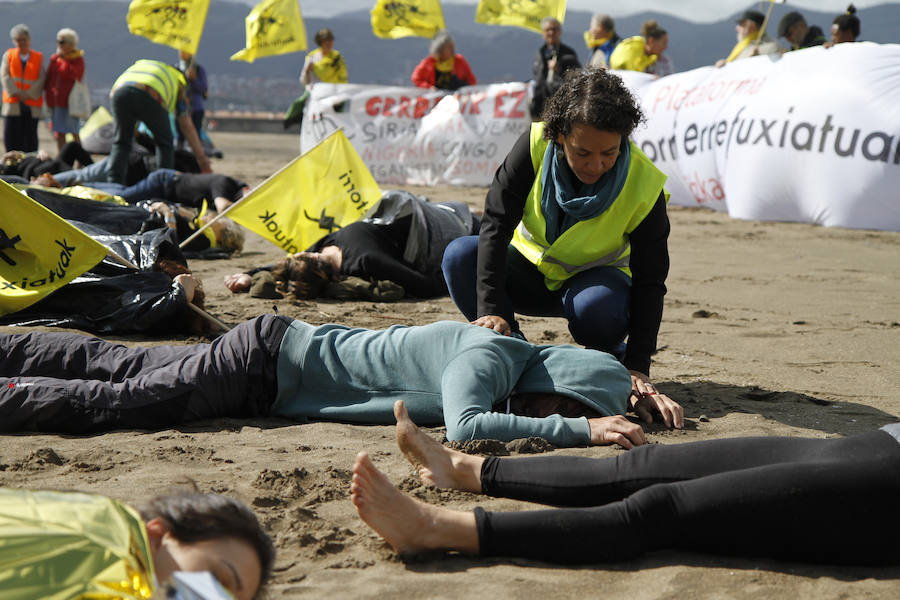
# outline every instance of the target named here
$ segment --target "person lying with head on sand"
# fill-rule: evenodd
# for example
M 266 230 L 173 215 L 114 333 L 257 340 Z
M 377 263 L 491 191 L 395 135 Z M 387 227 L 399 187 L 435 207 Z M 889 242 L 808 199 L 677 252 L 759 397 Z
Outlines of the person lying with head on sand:
M 655 550 L 670 549 L 838 564 L 899 564 L 900 521 L 892 518 L 900 488 L 900 423 L 845 438 L 749 437 L 667 445 L 647 445 L 611 458 L 560 456 L 509 458 L 472 456 L 444 447 L 416 427 L 401 401 L 395 405 L 397 443 L 425 485 L 545 504 L 564 508 L 520 512 L 456 511 L 430 505 L 403 494 L 377 469 L 365 452 L 360 452 L 353 469 L 351 498 L 361 518 L 401 554 L 440 549 L 490 556 L 521 557 L 566 564 L 622 561 Z
M 238 600 L 248 600 L 258 597 L 271 574 L 275 556 L 275 547 L 253 512 L 241 502 L 221 495 L 183 492 L 156 497 L 135 510 L 119 501 L 99 495 L 75 492 L 0 489 L 0 538 L 16 536 L 17 544 L 0 548 L 0 578 L 3 582 L 4 597 L 23 598 L 100 597 L 147 598 L 170 583 L 175 572 L 208 572 Z M 49 543 L 55 549 L 48 554 Z
M 243 323 L 210 344 L 130 348 L 77 334 L 35 332 L 0 336 L 0 431 L 42 431 L 82 433 L 119 428 L 164 428 L 203 418 L 269 416 L 366 424 L 393 424 L 393 403 L 403 399 L 418 422 L 446 426 L 449 440 L 494 439 L 505 441 L 537 435 L 558 446 L 617 443 L 628 448 L 645 442 L 641 427 L 621 416 L 628 406 L 647 421 L 652 421 L 651 411 L 659 412 L 668 426 L 682 427 L 683 409 L 662 393 L 632 397 L 628 372 L 615 358 L 602 352 L 570 346 L 537 346 L 487 329 L 456 322 L 439 322 L 423 326 L 396 326 L 376 331 L 333 324 L 316 326 L 281 316 L 265 315 Z M 573 414 L 547 414 L 559 410 Z

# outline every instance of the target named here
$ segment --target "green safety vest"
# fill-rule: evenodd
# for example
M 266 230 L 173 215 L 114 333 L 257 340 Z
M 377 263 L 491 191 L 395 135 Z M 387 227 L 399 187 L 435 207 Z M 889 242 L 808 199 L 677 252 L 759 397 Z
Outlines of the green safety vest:
M 169 111 L 173 113 L 178 97 L 179 89 L 186 86 L 186 81 L 182 73 L 176 68 L 159 61 L 146 59 L 140 59 L 119 76 L 115 82 L 112 89 L 125 85 L 141 84 L 149 86 L 159 94 Z
M 624 186 L 609 208 L 596 217 L 578 222 L 559 236 L 552 245 L 546 241 L 546 221 L 541 209 L 542 184 L 541 180 L 542 164 L 548 141 L 543 138 L 544 123 L 533 123 L 530 132 L 530 149 L 535 179 L 526 201 L 523 217 L 513 234 L 512 245 L 544 275 L 547 288 L 551 290 L 559 289 L 565 280 L 582 271 L 600 266 L 615 266 L 631 277 L 629 265 L 630 251 L 629 234 L 640 224 L 653 208 L 667 178 L 635 144 L 631 141 L 629 170 Z

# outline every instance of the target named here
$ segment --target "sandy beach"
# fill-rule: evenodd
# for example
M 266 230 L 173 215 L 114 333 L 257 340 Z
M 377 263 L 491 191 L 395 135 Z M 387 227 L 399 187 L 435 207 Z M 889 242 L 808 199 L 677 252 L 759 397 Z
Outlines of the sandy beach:
M 271 598 L 576 598 L 601 597 L 642 599 L 769 598 L 897 598 L 900 587 L 900 568 L 881 569 L 820 566 L 673 552 L 655 553 L 639 560 L 582 568 L 566 568 L 522 560 L 483 559 L 438 553 L 403 562 L 358 518 L 349 500 L 350 469 L 357 451 L 365 449 L 396 484 L 417 498 L 453 508 L 528 509 L 530 504 L 422 488 L 395 445 L 393 427 L 319 423 L 298 425 L 278 418 L 250 421 L 229 419 L 158 431 L 124 431 L 81 437 L 53 435 L 0 435 L 0 486 L 88 490 L 136 502 L 191 479 L 203 490 L 234 495 L 254 507 L 275 540 L 279 554 L 269 593 Z M 684 405 L 687 423 L 683 432 L 645 425 L 649 443 L 670 444 L 704 439 L 756 435 L 835 437 L 870 430 L 900 418 L 900 233 L 834 229 L 801 224 L 740 221 L 707 210 L 671 207 L 671 266 L 664 315 L 651 373 L 660 389 Z M 189 266 L 202 278 L 210 313 L 232 325 L 272 310 L 316 324 L 335 322 L 374 328 L 462 319 L 449 298 L 391 303 L 265 300 L 230 294 L 222 285 L 223 276 L 277 259 L 279 249 L 251 233 L 242 256 L 226 261 L 192 261 Z M 226 158 L 212 162 L 214 170 L 257 184 L 297 155 L 299 143 L 293 135 L 213 133 Z M 564 320 L 524 317 L 523 329 L 530 342 L 572 343 Z M 410 187 L 410 191 L 438 200 L 461 200 L 480 208 L 485 189 Z M 624 450 L 608 447 L 554 450 L 562 455 L 611 456 Z M 171 338 L 111 338 L 135 345 L 201 341 L 185 336 Z M 597 539 L 597 545 L 614 546 L 616 539 Z M 771 531 L 772 544 L 780 544 L 779 531 Z M 443 428 L 426 430 L 440 440 Z M 53 150 L 44 136 L 42 148 Z

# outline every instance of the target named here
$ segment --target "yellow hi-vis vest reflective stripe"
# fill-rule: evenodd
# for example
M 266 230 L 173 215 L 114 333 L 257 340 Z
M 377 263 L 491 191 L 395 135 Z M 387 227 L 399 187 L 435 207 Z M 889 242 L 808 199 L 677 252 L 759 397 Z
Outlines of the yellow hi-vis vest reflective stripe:
M 546 221 L 541 209 L 541 177 L 543 157 L 549 141 L 543 138 L 543 123 L 533 123 L 530 134 L 530 148 L 535 179 L 525 204 L 523 217 L 516 229 L 511 244 L 545 276 L 545 284 L 549 290 L 559 289 L 565 280 L 582 271 L 600 266 L 615 266 L 631 277 L 629 265 L 630 251 L 629 235 L 652 210 L 667 178 L 635 144 L 631 141 L 629 169 L 625 184 L 617 197 L 606 211 L 591 219 L 580 221 L 567 230 L 551 245 L 546 240 Z
M 113 90 L 124 85 L 140 84 L 149 86 L 159 94 L 169 111 L 173 113 L 180 88 L 186 86 L 186 82 L 182 73 L 177 69 L 160 61 L 145 59 L 140 59 L 119 76 L 112 88 Z

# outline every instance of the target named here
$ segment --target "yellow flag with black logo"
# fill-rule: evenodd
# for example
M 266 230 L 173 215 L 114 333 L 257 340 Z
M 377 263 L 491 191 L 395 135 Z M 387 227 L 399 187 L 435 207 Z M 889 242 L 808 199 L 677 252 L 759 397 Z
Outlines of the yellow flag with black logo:
M 201 37 L 210 0 L 131 0 L 126 18 L 130 33 L 147 38 L 156 43 L 195 54 Z
M 393 39 L 415 36 L 431 38 L 440 30 L 445 28 L 444 20 L 439 0 L 377 0 L 375 5 L 371 12 L 371 23 L 374 34 L 379 37 Z
M 12 313 L 31 305 L 96 265 L 107 255 L 107 248 L 68 223 L 58 216 L 4 182 L 0 181 L 0 315 Z
M 245 20 L 246 38 L 246 47 L 231 56 L 229 60 L 251 62 L 258 58 L 305 50 L 307 46 L 305 27 L 300 10 L 298 0 L 264 0 L 255 6 Z
M 304 250 L 326 235 L 361 218 L 375 206 L 381 195 L 380 189 L 359 155 L 341 130 L 337 130 L 322 142 L 290 163 L 242 199 L 224 214 L 273 243 L 286 252 L 293 253 Z
M 547 17 L 554 17 L 563 23 L 566 10 L 566 0 L 480 0 L 476 12 L 475 21 L 483 24 L 515 26 L 535 31 L 541 32 L 541 20 Z

